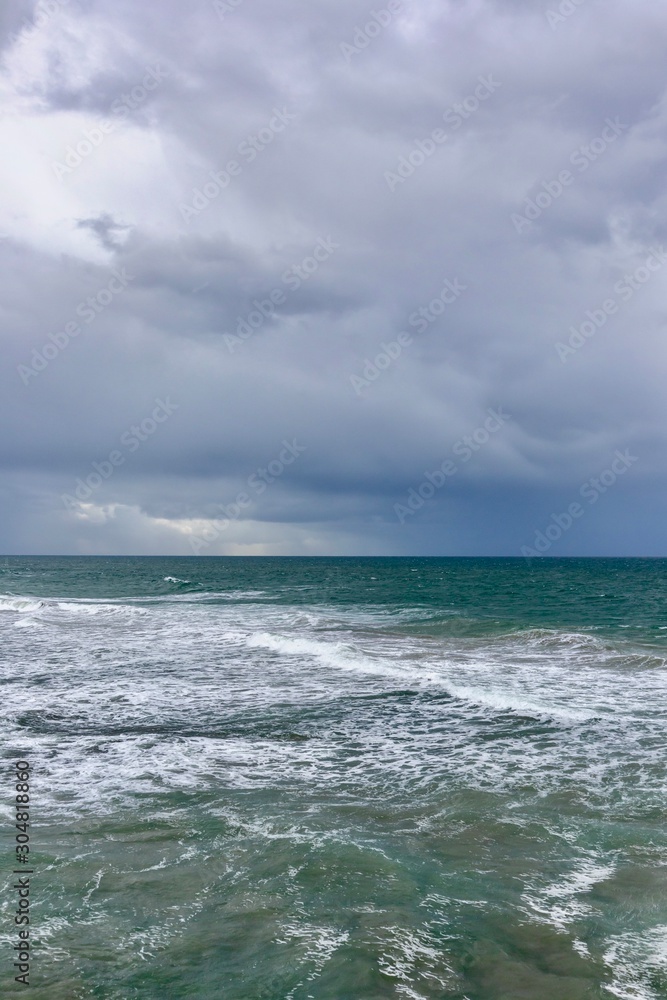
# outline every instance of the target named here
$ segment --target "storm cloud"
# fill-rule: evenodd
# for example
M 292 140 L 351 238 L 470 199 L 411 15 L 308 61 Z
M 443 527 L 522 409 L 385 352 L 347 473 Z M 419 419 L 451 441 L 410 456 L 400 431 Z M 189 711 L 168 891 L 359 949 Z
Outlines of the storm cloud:
M 534 546 L 550 555 L 664 555 L 667 289 L 667 124 L 666 11 L 652 0 L 418 1 L 369 5 L 349 0 L 198 0 L 137 5 L 126 0 L 7 0 L 0 18 L 0 261 L 3 435 L 0 445 L 0 546 L 5 553 L 516 555 Z

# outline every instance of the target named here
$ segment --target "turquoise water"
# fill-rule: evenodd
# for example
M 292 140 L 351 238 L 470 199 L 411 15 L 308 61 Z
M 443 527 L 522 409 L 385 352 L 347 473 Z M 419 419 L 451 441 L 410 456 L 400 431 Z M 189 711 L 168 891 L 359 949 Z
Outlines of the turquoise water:
M 37 1000 L 180 998 L 240 1000 L 591 1000 L 667 998 L 667 831 L 664 806 L 667 747 L 667 560 L 9 558 L 0 562 L 0 636 L 5 775 L 1 820 L 12 837 L 10 764 L 21 757 L 32 763 L 33 958 L 30 995 Z M 2 892 L 2 952 L 14 945 L 9 873 Z M 5 973 L 6 996 L 22 994 Z

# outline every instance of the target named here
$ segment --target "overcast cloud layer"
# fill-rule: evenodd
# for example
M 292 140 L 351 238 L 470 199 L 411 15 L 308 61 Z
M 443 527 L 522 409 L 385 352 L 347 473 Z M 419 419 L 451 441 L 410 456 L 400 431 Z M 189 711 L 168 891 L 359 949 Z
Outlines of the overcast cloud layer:
M 667 252 L 665 165 L 667 149 L 667 11 L 657 0 L 473 0 L 363 4 L 356 0 L 171 0 L 142 4 L 121 0 L 7 0 L 2 9 L 0 212 L 2 402 L 7 430 L 1 440 L 0 550 L 8 553 L 521 555 L 531 549 L 553 555 L 665 555 Z

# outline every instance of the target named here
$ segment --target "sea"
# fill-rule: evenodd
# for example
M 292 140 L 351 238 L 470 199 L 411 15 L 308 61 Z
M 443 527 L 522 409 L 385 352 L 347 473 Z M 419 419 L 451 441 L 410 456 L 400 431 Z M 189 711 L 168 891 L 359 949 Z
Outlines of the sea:
M 0 560 L 0 679 L 4 761 L 0 816 L 4 839 L 0 939 L 0 994 L 43 1000 L 553 1000 L 657 1000 L 667 997 L 667 560 L 609 559 L 7 557 Z M 30 988 L 14 979 L 12 951 L 17 943 L 14 779 L 17 760 L 30 764 Z

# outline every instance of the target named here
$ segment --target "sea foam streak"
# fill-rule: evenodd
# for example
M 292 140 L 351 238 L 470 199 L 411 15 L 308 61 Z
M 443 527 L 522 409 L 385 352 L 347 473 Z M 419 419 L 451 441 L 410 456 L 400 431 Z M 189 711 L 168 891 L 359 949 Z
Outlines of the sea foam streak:
M 510 689 L 496 690 L 453 682 L 450 678 L 452 672 L 464 674 L 460 666 L 426 661 L 419 663 L 394 662 L 361 654 L 350 645 L 339 642 L 329 642 L 303 637 L 291 637 L 262 633 L 251 636 L 247 641 L 250 647 L 262 648 L 291 657 L 314 659 L 327 666 L 340 670 L 369 676 L 386 677 L 429 689 L 438 686 L 458 700 L 496 712 L 507 712 L 574 723 L 596 719 L 596 713 L 572 707 L 555 705 L 532 700 L 527 693 Z

